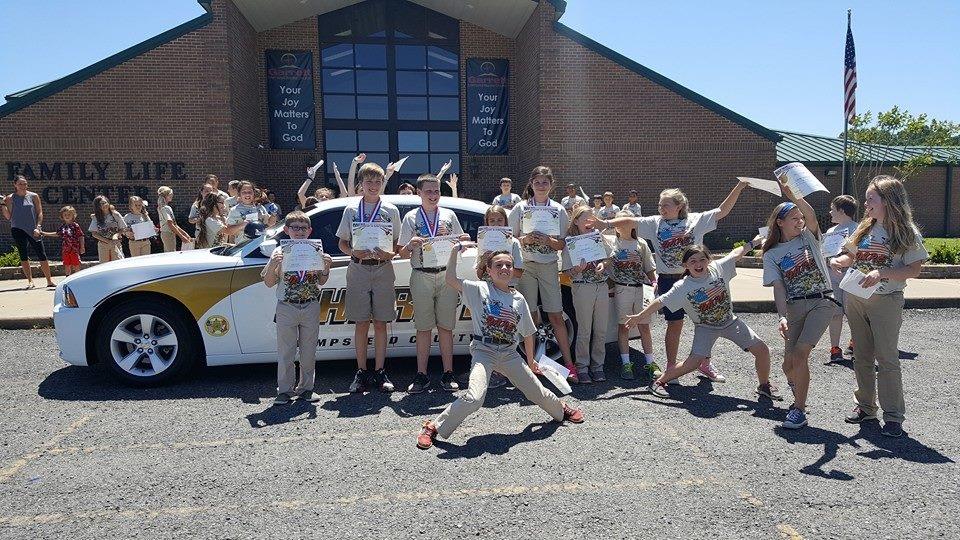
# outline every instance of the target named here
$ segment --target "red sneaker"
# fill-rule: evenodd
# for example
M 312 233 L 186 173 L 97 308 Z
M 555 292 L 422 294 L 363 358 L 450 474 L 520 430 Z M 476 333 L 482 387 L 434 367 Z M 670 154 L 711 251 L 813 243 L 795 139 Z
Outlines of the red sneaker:
M 579 384 L 579 378 L 577 369 L 574 363 L 571 362 L 565 366 L 569 371 L 569 374 L 567 378 L 568 381 L 575 384 Z
M 564 420 L 572 423 L 579 424 L 584 422 L 584 416 L 582 410 L 573 408 L 566 404 L 563 404 L 563 412 Z
M 417 447 L 421 449 L 428 449 L 432 447 L 438 432 L 435 425 L 432 421 L 425 421 L 422 429 L 417 438 Z

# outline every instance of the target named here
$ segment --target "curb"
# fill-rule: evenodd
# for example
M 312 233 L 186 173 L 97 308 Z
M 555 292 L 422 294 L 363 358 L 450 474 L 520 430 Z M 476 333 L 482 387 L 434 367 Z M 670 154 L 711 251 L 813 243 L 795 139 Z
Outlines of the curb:
M 0 280 L 4 280 L 25 279 L 25 276 L 20 266 L 14 267 L 0 267 Z M 65 276 L 62 263 L 58 263 L 50 262 L 51 276 Z M 31 262 L 31 269 L 34 278 L 42 278 L 43 276 L 39 263 Z M 81 261 L 81 270 L 86 269 L 99 264 L 97 261 Z
M 54 328 L 52 315 L 35 317 L 12 317 L 0 318 L 0 330 L 48 329 Z
M 960 265 L 926 264 L 922 266 L 921 273 L 917 279 L 956 279 L 960 278 Z M 746 256 L 735 265 L 739 268 L 758 269 L 763 269 L 762 259 L 754 256 Z

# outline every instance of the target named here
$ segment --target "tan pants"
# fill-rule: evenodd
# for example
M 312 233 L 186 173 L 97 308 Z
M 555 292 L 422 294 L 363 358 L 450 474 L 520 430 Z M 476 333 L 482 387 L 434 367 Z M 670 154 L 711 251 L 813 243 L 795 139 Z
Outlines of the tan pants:
M 416 331 L 429 331 L 438 328 L 446 330 L 453 330 L 456 322 L 457 309 L 459 304 L 459 294 L 455 289 L 446 285 L 445 280 L 445 272 L 433 273 L 424 272 L 411 268 L 410 283 L 410 294 L 414 309 L 414 322 Z
M 538 306 L 542 304 L 543 311 L 547 313 L 559 313 L 563 311 L 558 265 L 554 262 L 548 263 L 540 263 L 524 261 L 524 270 L 517 284 L 517 290 L 525 297 L 532 313 L 538 313 Z
M 177 235 L 173 232 L 161 231 L 160 235 L 163 246 L 164 252 L 171 252 L 176 251 L 176 241 Z
M 572 298 L 577 320 L 577 336 L 575 346 L 575 362 L 578 371 L 585 371 L 589 368 L 602 371 L 606 354 L 606 337 L 609 318 L 609 295 L 607 282 L 600 283 L 572 283 Z
M 102 242 L 98 241 L 97 244 L 99 262 L 103 263 L 113 260 L 118 260 L 124 258 L 121 250 L 119 244 Z
M 459 425 L 471 414 L 475 412 L 482 406 L 488 386 L 492 369 L 506 376 L 526 397 L 544 410 L 557 421 L 563 421 L 563 407 L 560 399 L 542 385 L 513 346 L 496 347 L 471 343 L 472 363 L 468 391 L 444 410 L 435 421 L 439 437 L 448 438 Z
M 315 372 L 315 360 L 318 343 L 320 306 L 320 302 L 311 302 L 302 305 L 278 302 L 276 312 L 278 359 L 277 375 L 278 379 L 278 393 L 297 394 L 314 388 Z M 299 361 L 300 368 L 299 381 L 295 377 L 294 361 Z M 299 358 L 296 356 L 299 347 Z
M 877 413 L 877 398 L 882 409 L 884 421 L 904 422 L 905 408 L 898 344 L 904 301 L 903 292 L 888 294 L 875 294 L 868 299 L 863 299 L 851 294 L 846 296 L 845 308 L 855 347 L 854 370 L 857 382 L 855 397 L 857 405 L 867 414 Z M 879 371 L 875 371 L 875 364 L 879 367 Z
M 130 256 L 132 257 L 151 254 L 151 245 L 149 239 L 142 240 L 132 240 L 128 241 L 128 247 L 130 252 Z

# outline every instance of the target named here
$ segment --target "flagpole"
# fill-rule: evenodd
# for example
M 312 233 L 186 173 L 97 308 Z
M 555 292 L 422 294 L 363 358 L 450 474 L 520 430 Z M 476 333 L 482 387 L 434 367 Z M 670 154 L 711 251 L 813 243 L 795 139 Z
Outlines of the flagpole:
M 847 172 L 848 128 L 848 118 L 845 102 L 843 115 L 844 119 L 843 148 L 841 182 L 841 194 L 844 195 L 848 193 L 847 176 Z M 848 29 L 850 28 L 851 18 L 851 9 L 848 9 Z

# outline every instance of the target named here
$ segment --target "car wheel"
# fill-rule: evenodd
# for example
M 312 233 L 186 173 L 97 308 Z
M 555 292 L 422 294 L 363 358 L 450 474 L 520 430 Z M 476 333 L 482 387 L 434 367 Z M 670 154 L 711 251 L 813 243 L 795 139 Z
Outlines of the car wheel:
M 534 335 L 535 341 L 535 353 L 538 358 L 544 355 L 551 359 L 563 364 L 561 351 L 552 326 L 544 313 L 541 324 L 537 326 L 537 331 Z M 567 331 L 569 346 L 573 349 L 574 335 L 574 327 L 572 322 L 565 312 L 562 314 Z M 521 341 L 519 348 L 522 357 L 526 358 L 525 350 Z
M 123 381 L 137 385 L 155 385 L 169 381 L 181 374 L 194 362 L 196 353 L 200 348 L 196 334 L 188 325 L 193 323 L 185 319 L 183 311 L 168 303 L 152 300 L 148 302 L 135 300 L 125 302 L 114 307 L 103 317 L 95 338 L 95 348 L 101 364 L 108 366 L 111 372 Z

